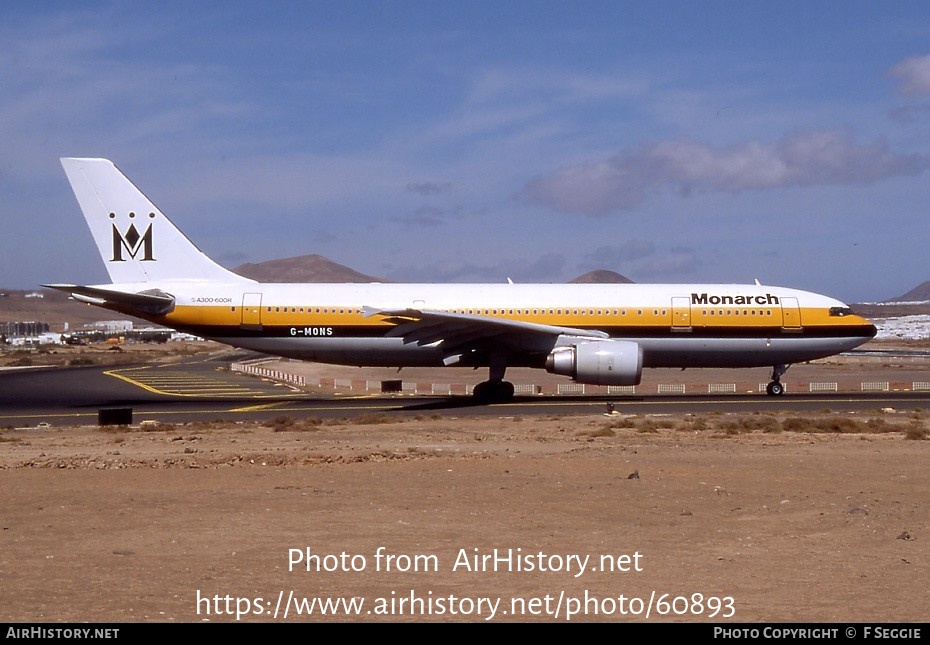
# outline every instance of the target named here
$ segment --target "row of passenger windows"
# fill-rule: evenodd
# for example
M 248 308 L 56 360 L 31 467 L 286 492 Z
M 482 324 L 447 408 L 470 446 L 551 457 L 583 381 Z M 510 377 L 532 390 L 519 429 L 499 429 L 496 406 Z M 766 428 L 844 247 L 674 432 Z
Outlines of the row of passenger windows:
M 338 313 L 343 314 L 347 313 L 352 314 L 362 314 L 362 309 L 350 308 L 349 309 L 343 308 L 327 308 L 281 307 L 266 307 L 267 311 L 270 312 L 273 310 L 278 313 L 283 312 L 299 313 L 334 314 Z
M 474 315 L 582 315 L 609 315 L 627 315 L 627 310 L 577 309 L 506 309 L 452 309 L 448 313 Z M 266 307 L 267 312 L 285 313 L 346 314 L 362 314 L 362 310 L 355 308 L 338 308 Z M 772 316 L 772 310 L 725 310 L 702 310 L 701 315 L 706 316 L 751 316 Z M 644 310 L 638 308 L 635 315 L 643 315 Z M 668 309 L 661 309 L 661 315 L 668 315 Z M 651 314 L 659 316 L 660 310 L 654 309 Z M 236 307 L 231 307 L 231 311 L 236 311 Z
M 721 316 L 725 315 L 746 316 L 752 315 L 753 316 L 759 315 L 760 316 L 772 316 L 772 310 L 746 310 L 716 310 L 716 315 L 714 310 L 703 310 L 701 315 L 708 316 L 712 316 L 717 315 Z
M 627 310 L 609 310 L 549 309 L 512 309 L 508 310 L 502 309 L 451 309 L 447 313 L 477 315 L 531 315 L 586 315 L 627 315 Z M 266 312 L 287 313 L 347 314 L 362 314 L 362 309 L 330 308 L 278 307 L 266 307 Z M 636 315 L 643 315 L 644 311 L 641 309 L 636 311 Z M 661 315 L 667 315 L 668 311 L 662 308 Z M 651 313 L 658 316 L 660 312 L 656 309 Z M 231 307 L 231 311 L 236 311 L 236 307 Z
M 579 309 L 499 309 L 454 309 L 449 312 L 456 314 L 481 315 L 579 315 L 583 316 L 588 315 L 627 315 L 627 309 L 618 310 L 588 309 L 589 310 Z M 636 310 L 637 315 L 642 315 L 644 311 L 643 309 Z M 659 316 L 659 310 L 655 309 L 652 313 Z M 662 315 L 667 315 L 667 309 L 661 310 Z

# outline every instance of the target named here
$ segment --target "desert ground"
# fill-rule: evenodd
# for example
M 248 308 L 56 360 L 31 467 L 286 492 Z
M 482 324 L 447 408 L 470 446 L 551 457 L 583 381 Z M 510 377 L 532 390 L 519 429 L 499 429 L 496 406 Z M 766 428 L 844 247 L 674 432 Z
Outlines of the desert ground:
M 930 413 L 879 409 L 863 413 L 709 414 L 669 416 L 509 416 L 505 405 L 497 417 L 458 418 L 454 411 L 398 418 L 372 414 L 332 421 L 282 416 L 265 423 L 211 423 L 125 427 L 62 427 L 0 430 L 0 482 L 4 498 L 0 521 L 0 621 L 20 623 L 439 622 L 735 622 L 926 623 L 926 585 L 930 577 L 930 440 Z
M 686 419 L 604 416 L 532 419 L 366 418 L 340 422 L 280 418 L 265 425 L 224 423 L 140 428 L 62 428 L 4 432 L 0 444 L 0 477 L 5 495 L 0 556 L 0 620 L 86 622 L 513 620 L 910 622 L 926 620 L 929 445 L 924 415 L 877 413 L 859 418 L 708 415 Z M 288 616 L 272 610 L 289 594 L 302 599 L 364 598 L 363 614 L 344 609 L 308 615 L 293 605 Z M 674 603 L 643 612 L 650 596 Z M 478 599 L 496 599 L 495 613 Z

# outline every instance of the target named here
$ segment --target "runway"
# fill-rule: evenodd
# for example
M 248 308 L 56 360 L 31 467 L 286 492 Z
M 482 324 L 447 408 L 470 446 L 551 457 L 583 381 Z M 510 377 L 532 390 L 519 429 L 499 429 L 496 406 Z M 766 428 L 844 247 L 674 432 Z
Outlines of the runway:
M 608 413 L 682 415 L 721 412 L 835 411 L 840 412 L 891 409 L 902 411 L 930 408 L 930 391 L 788 393 L 780 397 L 752 394 L 553 396 L 525 395 L 505 404 L 478 405 L 467 395 L 361 394 L 311 393 L 280 383 L 228 371 L 228 362 L 211 359 L 192 359 L 182 363 L 113 368 L 90 367 L 11 370 L 0 372 L 0 427 L 95 425 L 111 410 L 129 411 L 134 425 L 146 421 L 178 423 L 201 421 L 258 421 L 281 416 L 331 418 L 350 418 L 374 413 L 394 415 L 416 415 L 526 417 L 545 415 L 580 415 Z

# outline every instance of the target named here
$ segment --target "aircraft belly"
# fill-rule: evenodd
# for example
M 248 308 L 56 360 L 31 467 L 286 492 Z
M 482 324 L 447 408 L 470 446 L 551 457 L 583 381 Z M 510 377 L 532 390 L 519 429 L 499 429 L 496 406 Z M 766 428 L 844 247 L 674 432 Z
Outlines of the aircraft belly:
M 624 338 L 643 347 L 643 367 L 755 367 L 797 363 L 825 357 L 847 351 L 861 344 L 861 338 L 778 337 L 774 338 Z M 405 343 L 399 338 L 369 337 L 331 338 L 241 336 L 216 339 L 227 344 L 263 353 L 310 361 L 358 366 L 385 367 L 445 366 L 446 353 L 433 346 L 421 346 L 414 343 Z M 508 365 L 539 367 L 539 352 L 509 356 Z M 470 360 L 466 358 L 459 364 L 469 366 L 485 364 L 479 355 Z
M 778 364 L 791 364 L 818 359 L 847 351 L 861 345 L 862 338 L 831 338 L 800 337 L 796 338 L 720 338 L 632 339 L 643 347 L 643 367 L 748 367 L 771 366 Z
M 236 338 L 224 337 L 218 341 L 238 347 L 272 355 L 277 355 L 309 361 L 357 366 L 388 367 L 443 366 L 444 354 L 433 347 L 404 344 L 400 338 L 295 338 L 269 337 L 242 337 Z

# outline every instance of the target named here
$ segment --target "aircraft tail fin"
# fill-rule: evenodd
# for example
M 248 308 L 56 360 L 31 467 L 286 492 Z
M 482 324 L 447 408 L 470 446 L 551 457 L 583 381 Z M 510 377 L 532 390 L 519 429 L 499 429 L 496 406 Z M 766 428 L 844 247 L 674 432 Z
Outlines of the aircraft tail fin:
M 62 158 L 61 162 L 113 283 L 137 283 L 163 281 L 197 281 L 254 282 L 220 266 L 201 251 L 109 160 L 90 158 Z

